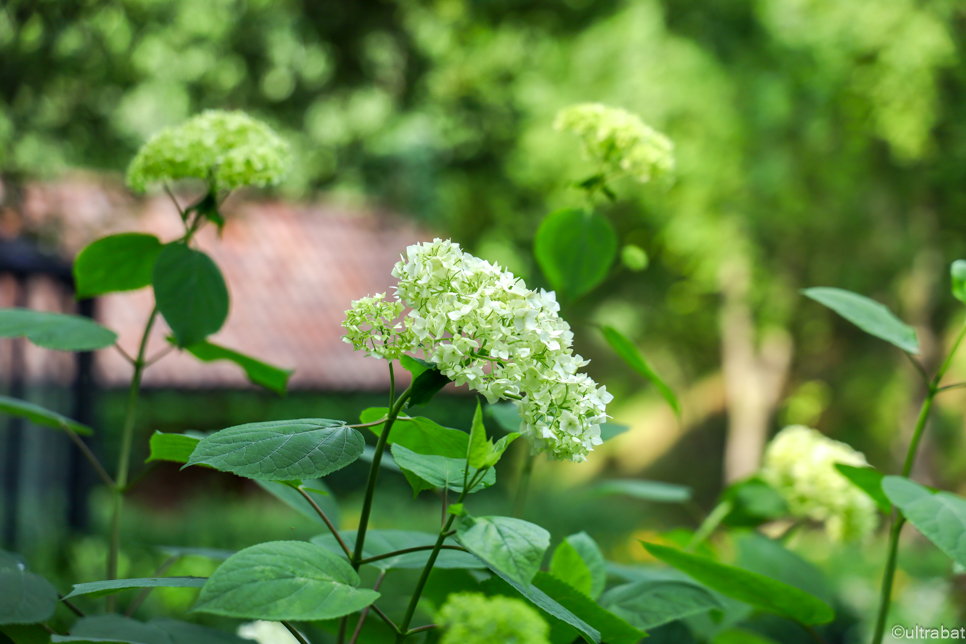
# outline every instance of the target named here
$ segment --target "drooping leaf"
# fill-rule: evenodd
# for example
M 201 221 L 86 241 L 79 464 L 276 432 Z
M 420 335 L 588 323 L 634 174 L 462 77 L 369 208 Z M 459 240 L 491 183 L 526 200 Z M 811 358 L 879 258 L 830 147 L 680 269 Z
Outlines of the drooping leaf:
M 562 543 L 568 544 L 580 558 L 590 575 L 590 585 L 589 596 L 594 599 L 598 598 L 605 588 L 607 579 L 606 560 L 597 543 L 585 532 L 580 532 L 566 537 Z M 556 550 L 551 563 L 551 574 L 555 574 L 553 561 L 557 558 Z M 567 581 L 563 576 L 559 578 Z M 566 553 L 565 557 L 572 553 Z
M 957 260 L 952 263 L 950 268 L 951 278 L 951 292 L 956 299 L 962 302 L 966 303 L 966 260 Z
M 289 482 L 282 482 L 257 480 L 256 483 L 267 492 L 315 523 L 325 526 L 324 522 L 315 510 L 295 487 Z M 316 480 L 306 480 L 302 482 L 302 487 L 322 510 L 333 524 L 338 527 L 340 523 L 340 514 L 339 507 L 326 484 L 321 479 Z
M 797 588 L 762 575 L 717 562 L 712 559 L 687 553 L 673 548 L 641 542 L 651 555 L 680 570 L 699 582 L 716 591 L 765 611 L 795 620 L 807 625 L 826 623 L 834 619 L 834 612 L 830 606 L 821 600 Z
M 72 592 L 64 597 L 68 598 L 83 595 L 89 595 L 95 597 L 99 597 L 134 588 L 152 588 L 156 587 L 179 588 L 201 588 L 208 579 L 201 577 L 164 577 L 160 578 L 141 578 L 112 580 L 75 584 Z
M 427 404 L 441 389 L 451 381 L 445 375 L 444 376 L 434 364 L 433 368 L 428 368 L 421 372 L 418 376 L 414 376 L 413 384 L 411 386 L 411 393 L 407 404 L 410 408 Z
M 948 556 L 962 566 L 966 566 L 966 499 L 945 491 L 935 492 L 904 477 L 894 476 L 886 476 L 882 482 L 883 491 L 889 499 L 918 530 Z
M 789 511 L 787 504 L 783 497 L 767 483 L 758 477 L 752 478 L 737 482 L 728 487 L 722 494 L 721 503 L 728 502 L 732 508 L 724 520 L 724 524 L 735 527 L 754 527 L 766 522 L 778 519 L 787 516 Z
M 186 347 L 187 351 L 200 360 L 207 362 L 226 360 L 233 362 L 244 370 L 248 379 L 253 383 L 261 386 L 282 395 L 286 393 L 287 383 L 294 370 L 277 367 L 238 352 L 207 341 L 203 341 Z
M 553 288 L 567 301 L 572 301 L 592 290 L 605 279 L 616 257 L 618 244 L 616 232 L 608 219 L 598 213 L 582 209 L 564 209 L 553 212 L 544 219 L 537 231 L 534 241 L 534 255 L 542 271 Z
M 0 395 L 0 412 L 14 416 L 25 418 L 35 424 L 56 429 L 68 428 L 79 435 L 93 435 L 93 430 L 85 425 L 64 416 L 56 412 L 51 411 L 37 405 L 18 399 Z
M 216 570 L 203 588 L 193 610 L 242 619 L 315 621 L 335 618 L 355 612 L 369 605 L 379 597 L 379 592 L 358 588 L 360 579 L 346 560 L 317 545 L 303 542 L 284 541 L 264 543 L 243 550 L 227 560 Z
M 889 514 L 892 510 L 891 504 L 882 489 L 883 474 L 874 468 L 870 467 L 857 467 L 839 463 L 835 465 L 836 469 L 852 483 L 871 497 L 882 512 Z
M 253 423 L 228 428 L 212 434 L 199 442 L 185 467 L 200 463 L 247 478 L 270 481 L 286 481 L 318 478 L 338 470 L 357 460 L 363 451 L 364 439 L 358 431 L 339 421 L 324 419 L 302 419 L 296 420 Z
M 188 462 L 192 453 L 203 437 L 188 434 L 168 433 L 157 431 L 149 439 L 149 456 L 146 462 L 159 461 L 165 461 L 184 464 Z
M 864 296 L 843 289 L 822 287 L 816 287 L 803 290 L 803 294 L 831 309 L 866 332 L 890 343 L 911 354 L 919 354 L 919 345 L 915 330 L 900 320 L 885 306 Z
M 784 547 L 781 543 L 756 532 L 749 532 L 740 535 L 736 540 L 738 548 L 737 564 L 742 568 L 793 586 L 831 605 L 834 598 L 824 573 L 818 567 Z
M 58 600 L 57 592 L 49 582 L 39 575 L 28 571 L 26 565 L 12 554 L 0 550 L 0 625 L 32 624 L 44 622 L 52 616 Z
M 606 340 L 613 350 L 632 368 L 654 385 L 672 409 L 676 415 L 681 416 L 680 405 L 674 393 L 651 367 L 634 344 L 613 327 L 603 326 L 602 331 Z
M 170 634 L 155 624 L 145 623 L 126 617 L 114 614 L 108 614 L 84 617 L 75 622 L 71 629 L 69 636 L 52 635 L 51 641 L 56 644 L 108 643 L 112 642 L 122 644 L 174 644 Z
M 444 488 L 459 492 L 463 491 L 464 478 L 470 482 L 479 471 L 474 468 L 469 468 L 469 474 L 465 475 L 467 468 L 465 458 L 448 458 L 443 456 L 419 454 L 396 442 L 391 449 L 393 458 L 403 471 L 411 473 L 434 488 Z M 489 468 L 480 482 L 469 491 L 473 492 L 492 486 L 495 482 L 495 470 Z M 416 495 L 424 487 L 413 486 Z
M 661 503 L 684 503 L 690 499 L 692 492 L 690 487 L 656 481 L 652 481 L 628 479 L 615 479 L 601 482 L 594 488 L 596 492 L 602 495 L 623 495 L 642 500 Z
M 76 259 L 73 268 L 76 297 L 81 299 L 109 293 L 135 290 L 151 285 L 152 270 L 163 245 L 157 237 L 142 233 L 121 233 L 96 240 L 83 249 Z
M 362 558 L 369 558 L 414 547 L 435 546 L 438 534 L 414 531 L 392 530 L 368 530 L 366 537 Z M 400 569 L 423 569 L 432 551 L 425 550 L 381 559 L 369 564 L 381 570 Z M 468 553 L 443 548 L 440 552 L 433 569 L 478 569 L 486 567 L 479 559 Z M 311 542 L 321 546 L 338 555 L 344 553 L 331 532 L 312 537 Z M 341 536 L 350 549 L 354 547 L 357 532 L 353 530 L 339 531 Z M 448 545 L 458 545 L 450 538 L 444 543 Z
M 620 616 L 602 607 L 589 597 L 556 577 L 541 571 L 534 576 L 533 585 L 600 633 L 601 640 L 609 644 L 635 644 L 644 637 L 644 633 Z
M 227 287 L 220 270 L 209 256 L 182 243 L 177 242 L 166 245 L 157 257 L 152 274 L 152 279 L 157 307 L 175 336 L 178 346 L 187 347 L 201 342 L 222 328 L 229 311 L 229 297 Z
M 431 362 L 415 357 L 407 355 L 403 355 L 400 359 L 401 365 L 409 372 L 414 380 L 425 371 L 436 367 L 435 363 Z
M 24 337 L 37 346 L 57 350 L 76 352 L 91 351 L 111 346 L 117 341 L 117 334 L 86 317 L 75 315 L 38 311 L 21 308 L 0 308 L 0 338 Z
M 518 519 L 498 516 L 474 517 L 464 514 L 457 523 L 457 534 L 461 543 L 471 552 L 484 561 L 489 566 L 500 570 L 503 574 L 521 584 L 528 585 L 538 571 L 545 552 L 549 546 L 550 534 L 540 526 Z
M 667 580 L 645 580 L 615 587 L 605 592 L 600 599 L 600 605 L 640 629 L 648 631 L 664 624 L 722 607 L 710 592 L 695 584 L 681 581 Z
M 550 565 L 550 573 L 576 590 L 590 597 L 593 583 L 592 575 L 588 566 L 577 551 L 571 544 L 564 540 L 555 548 Z

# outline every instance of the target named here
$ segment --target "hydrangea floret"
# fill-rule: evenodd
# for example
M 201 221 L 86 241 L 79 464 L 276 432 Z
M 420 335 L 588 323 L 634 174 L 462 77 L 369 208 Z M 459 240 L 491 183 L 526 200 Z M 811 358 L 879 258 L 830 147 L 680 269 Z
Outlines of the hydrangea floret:
M 785 428 L 773 439 L 767 448 L 761 473 L 762 478 L 779 492 L 786 501 L 793 516 L 824 522 L 828 536 L 837 541 L 849 541 L 863 538 L 874 531 L 879 521 L 875 502 L 834 468 L 838 463 L 859 467 L 868 466 L 865 456 L 844 443 L 830 439 L 814 429 L 795 424 Z
M 441 644 L 543 644 L 548 644 L 549 626 L 539 613 L 521 600 L 499 596 L 488 597 L 480 593 L 454 593 L 449 596 L 437 615 L 437 621 L 445 630 L 440 640 Z
M 127 183 L 133 189 L 142 193 L 150 184 L 188 178 L 207 180 L 213 190 L 229 190 L 243 186 L 265 186 L 277 184 L 286 174 L 290 161 L 290 146 L 267 125 L 240 111 L 207 110 L 178 126 L 166 128 L 155 135 L 140 149 L 128 168 Z
M 553 292 L 531 290 L 511 272 L 463 251 L 457 243 L 437 239 L 408 247 L 406 255 L 393 269 L 399 308 L 389 309 L 392 304 L 379 297 L 360 300 L 346 313 L 346 341 L 380 359 L 419 349 L 448 379 L 482 393 L 490 403 L 506 399 L 515 402 L 522 420 L 521 432 L 530 438 L 535 451 L 545 451 L 555 458 L 581 462 L 600 442 L 600 424 L 606 421 L 606 405 L 614 398 L 580 369 L 589 363 L 572 351 L 573 332 L 559 314 L 560 309 Z M 383 315 L 408 307 L 409 311 L 404 319 L 405 331 Z M 360 327 L 360 318 L 369 325 Z M 381 340 L 372 343 L 375 333 Z
M 346 333 L 344 341 L 353 345 L 354 350 L 363 350 L 373 357 L 389 360 L 397 360 L 413 348 L 415 343 L 412 331 L 406 328 L 403 322 L 399 319 L 405 308 L 402 302 L 385 300 L 386 294 L 382 293 L 371 297 L 365 297 L 352 302 L 352 307 L 346 313 L 346 319 L 343 323 Z
M 580 138 L 586 155 L 601 164 L 606 174 L 619 175 L 629 175 L 643 184 L 670 173 L 674 170 L 673 143 L 667 136 L 647 125 L 637 115 L 619 108 L 611 108 L 599 103 L 585 103 L 566 107 L 558 113 L 554 124 L 555 130 L 572 132 Z

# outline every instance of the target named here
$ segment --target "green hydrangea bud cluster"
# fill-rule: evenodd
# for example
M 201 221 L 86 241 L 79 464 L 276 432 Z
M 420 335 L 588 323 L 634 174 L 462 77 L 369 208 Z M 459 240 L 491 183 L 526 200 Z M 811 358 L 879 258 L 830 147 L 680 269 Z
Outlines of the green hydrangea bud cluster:
M 289 164 L 290 150 L 288 144 L 267 125 L 239 111 L 208 110 L 178 126 L 166 128 L 152 137 L 139 151 L 128 168 L 127 183 L 133 189 L 142 193 L 150 184 L 187 178 L 194 178 L 208 181 L 213 190 L 228 190 L 247 185 L 264 186 L 277 184 L 286 174 Z
M 342 325 L 347 331 L 342 341 L 353 345 L 354 350 L 363 350 L 373 357 L 389 360 L 398 360 L 417 343 L 411 329 L 406 328 L 404 324 L 399 318 L 405 307 L 401 301 L 387 301 L 385 292 L 371 297 L 365 297 L 352 302 L 352 307 L 346 311 L 346 317 Z
M 877 509 L 873 500 L 841 474 L 835 467 L 838 463 L 860 467 L 868 465 L 865 456 L 844 443 L 830 439 L 814 429 L 799 425 L 785 427 L 767 447 L 761 474 L 762 478 L 779 492 L 786 501 L 793 516 L 823 522 L 830 538 L 837 541 L 847 541 L 860 539 L 872 533 L 878 525 Z
M 545 620 L 532 608 L 520 600 L 500 596 L 488 597 L 479 593 L 457 593 L 449 596 L 437 615 L 437 621 L 445 630 L 439 644 L 548 644 L 549 627 Z
M 671 173 L 674 168 L 673 144 L 668 137 L 647 125 L 636 115 L 620 108 L 611 108 L 599 103 L 576 104 L 561 110 L 557 115 L 554 126 L 556 130 L 574 132 L 581 140 L 586 154 L 603 166 L 606 174 L 626 174 L 644 183 Z

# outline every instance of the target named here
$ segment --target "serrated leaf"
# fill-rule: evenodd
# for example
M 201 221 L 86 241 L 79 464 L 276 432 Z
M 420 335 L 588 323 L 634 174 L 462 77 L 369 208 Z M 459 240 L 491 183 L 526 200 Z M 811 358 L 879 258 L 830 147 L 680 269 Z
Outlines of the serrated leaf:
M 563 581 L 542 571 L 537 573 L 532 584 L 544 592 L 555 601 L 598 631 L 602 641 L 608 644 L 635 644 L 645 636 L 643 632 L 618 615 L 601 606 L 585 594 L 573 588 Z
M 392 427 L 387 441 L 388 445 L 399 444 L 418 453 L 465 459 L 467 451 L 469 436 L 465 431 L 444 427 L 428 418 L 416 416 L 405 418 L 397 418 Z M 366 424 L 385 418 L 388 412 L 388 408 L 368 408 L 359 415 L 361 423 Z M 385 423 L 367 428 L 377 436 L 381 436 Z
M 874 468 L 870 467 L 857 467 L 839 463 L 835 465 L 836 469 L 852 483 L 873 499 L 880 510 L 887 514 L 891 513 L 892 506 L 882 489 L 883 474 Z
M 459 492 L 463 491 L 464 479 L 470 482 L 479 471 L 474 468 L 469 468 L 469 472 L 466 476 L 467 467 L 465 458 L 449 458 L 441 456 L 419 454 L 396 442 L 391 449 L 392 457 L 403 471 L 413 474 L 433 488 L 444 488 Z M 495 471 L 491 468 L 486 471 L 480 482 L 469 491 L 474 492 L 487 488 L 495 484 Z M 425 487 L 413 485 L 413 489 L 416 494 Z
M 14 416 L 25 418 L 35 424 L 55 429 L 62 429 L 67 428 L 80 435 L 93 435 L 93 430 L 89 427 L 60 414 L 31 403 L 18 399 L 0 395 L 0 412 Z
M 697 581 L 716 591 L 765 611 L 795 620 L 807 625 L 826 623 L 832 620 L 835 614 L 831 607 L 821 600 L 797 588 L 762 575 L 717 562 L 712 559 L 687 553 L 673 548 L 642 542 L 646 550 L 655 557 L 685 573 Z
M 485 467 L 493 467 L 497 464 L 508 447 L 520 434 L 516 432 L 511 433 L 501 438 L 494 444 L 492 440 L 487 439 L 485 427 L 483 423 L 481 404 L 477 400 L 477 406 L 472 423 L 466 458 L 471 467 L 479 469 Z
M 256 482 L 261 488 L 304 516 L 315 523 L 325 526 L 324 522 L 318 514 L 297 489 L 288 483 L 258 480 Z M 338 527 L 340 523 L 340 513 L 338 504 L 328 488 L 322 480 L 307 480 L 302 482 L 303 488 L 318 488 L 321 492 L 305 489 L 309 495 L 323 511 L 332 523 Z
M 597 493 L 603 495 L 623 495 L 638 499 L 661 503 L 683 503 L 689 500 L 692 494 L 691 487 L 655 481 L 627 479 L 615 479 L 601 482 L 594 488 Z
M 83 249 L 76 259 L 73 268 L 76 297 L 81 299 L 109 293 L 135 290 L 151 285 L 153 266 L 163 247 L 159 239 L 152 235 L 141 233 L 121 233 L 96 240 Z
M 413 531 L 395 530 L 369 530 L 367 533 L 362 558 L 369 558 L 416 547 L 434 546 L 439 534 Z M 431 553 L 430 549 L 411 553 L 397 555 L 366 564 L 382 570 L 399 569 L 414 569 L 423 570 Z M 484 564 L 477 558 L 468 553 L 443 548 L 440 552 L 433 569 L 476 569 L 485 568 Z M 344 554 L 331 532 L 312 537 L 311 542 L 321 546 L 338 555 Z M 340 535 L 351 550 L 354 546 L 357 532 L 353 530 L 340 531 Z M 445 543 L 449 545 L 458 545 L 450 538 Z
M 203 341 L 186 347 L 187 351 L 203 362 L 211 362 L 221 360 L 226 360 L 234 363 L 244 370 L 249 381 L 282 395 L 286 393 L 287 383 L 294 370 L 281 368 L 267 363 L 241 353 L 207 341 Z
M 165 246 L 158 256 L 153 269 L 152 279 L 157 307 L 175 336 L 178 346 L 187 347 L 198 343 L 220 330 L 227 318 L 229 310 L 229 297 L 227 287 L 221 272 L 209 256 L 182 243 L 176 242 Z
M 156 625 L 143 623 L 136 620 L 118 615 L 109 614 L 105 615 L 90 616 L 79 619 L 71 628 L 71 634 L 67 636 L 52 635 L 51 640 L 54 644 L 108 643 L 112 642 L 122 644 L 174 644 L 171 635 Z
M 567 301 L 572 301 L 592 290 L 605 279 L 616 257 L 618 244 L 616 232 L 608 219 L 598 213 L 582 209 L 562 209 L 549 214 L 543 221 L 537 231 L 534 241 L 534 255 L 542 271 L 553 288 Z
M 380 596 L 378 592 L 359 588 L 360 579 L 348 562 L 318 545 L 301 542 L 284 541 L 259 544 L 241 551 L 223 563 L 204 586 L 193 610 L 230 617 L 248 619 L 313 621 L 337 618 L 360 610 L 369 605 Z
M 680 405 L 674 393 L 648 363 L 634 344 L 613 327 L 603 325 L 602 331 L 606 340 L 611 347 L 628 365 L 653 384 L 675 413 L 680 417 L 681 413 Z
M 403 355 L 400 359 L 401 364 L 411 375 L 414 380 L 425 371 L 436 367 L 435 363 L 424 360 L 413 356 Z
M 615 587 L 604 593 L 600 600 L 602 606 L 638 628 L 647 631 L 668 623 L 723 607 L 710 592 L 695 584 L 681 581 L 667 580 L 645 580 Z
M 511 579 L 523 585 L 528 585 L 538 570 L 550 542 L 550 534 L 540 526 L 515 518 L 495 516 L 474 517 L 464 514 L 457 523 L 457 534 L 464 547 L 481 559 L 491 567 L 498 569 Z
M 250 640 L 240 638 L 236 634 L 181 621 L 163 618 L 156 618 L 151 620 L 149 624 L 161 629 L 171 637 L 173 644 L 250 644 Z
M 445 386 L 452 381 L 444 375 L 434 365 L 433 368 L 427 368 L 414 378 L 409 399 L 407 403 L 408 407 L 413 407 L 425 405 Z
M 23 624 L 31 624 L 44 622 L 52 616 L 58 600 L 57 592 L 49 582 L 39 575 L 27 571 L 25 566 L 13 557 L 5 557 L 6 562 L 0 569 L 0 625 Z M 15 561 L 15 565 L 9 563 Z
M 960 565 L 966 566 L 966 500 L 948 492 L 934 492 L 904 477 L 894 476 L 886 476 L 882 482 L 883 491 L 889 499 L 918 530 L 948 556 Z
M 607 579 L 606 562 L 604 556 L 596 542 L 585 532 L 581 532 L 567 536 L 561 544 L 566 543 L 573 549 L 585 566 L 590 576 L 589 596 L 594 599 L 598 598 L 605 588 Z M 551 563 L 551 574 L 556 575 L 553 562 L 557 557 L 556 550 Z M 559 578 L 567 581 L 563 576 Z M 569 585 L 577 587 L 574 583 Z
M 186 465 L 206 464 L 216 469 L 252 479 L 270 481 L 283 481 L 319 478 L 343 468 L 358 459 L 363 450 L 364 440 L 359 432 L 342 422 L 325 419 L 301 419 L 296 420 L 253 423 L 224 429 L 209 436 L 199 442 Z
M 157 587 L 176 588 L 201 588 L 207 579 L 202 577 L 164 577 L 160 578 L 141 578 L 112 580 L 75 584 L 71 593 L 64 597 L 67 598 L 84 595 L 99 597 L 134 588 L 153 588 Z
M 564 539 L 555 549 L 550 563 L 550 573 L 576 590 L 590 597 L 593 581 L 589 568 L 575 548 Z
M 91 351 L 111 346 L 117 341 L 117 334 L 84 316 L 37 311 L 21 308 L 0 308 L 0 338 L 9 338 L 24 337 L 35 345 L 50 349 L 74 352 Z
M 184 464 L 188 462 L 192 453 L 202 437 L 176 433 L 164 433 L 157 430 L 149 439 L 149 456 L 146 462 L 159 461 L 165 461 Z
M 867 333 L 886 341 L 911 354 L 919 354 L 919 345 L 915 330 L 900 320 L 885 306 L 864 296 L 843 289 L 823 287 L 816 287 L 803 290 L 803 294 L 831 309 Z

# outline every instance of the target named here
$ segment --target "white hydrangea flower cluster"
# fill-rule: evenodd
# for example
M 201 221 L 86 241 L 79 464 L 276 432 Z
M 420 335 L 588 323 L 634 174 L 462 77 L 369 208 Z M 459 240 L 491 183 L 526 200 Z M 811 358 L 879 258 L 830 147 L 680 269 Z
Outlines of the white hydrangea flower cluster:
M 396 360 L 415 346 L 414 335 L 399 318 L 405 307 L 401 301 L 387 301 L 385 292 L 371 297 L 364 297 L 351 303 L 353 307 L 346 311 L 346 318 L 342 325 L 347 332 L 342 341 L 353 345 L 354 350 L 365 350 L 368 355 L 381 359 Z
M 395 266 L 392 273 L 399 281 L 395 291 L 400 302 L 410 309 L 404 325 L 414 338 L 413 349 L 419 348 L 449 379 L 482 393 L 490 403 L 503 399 L 514 400 L 522 419 L 521 431 L 530 438 L 536 451 L 545 451 L 556 458 L 582 462 L 595 445 L 601 444 L 600 424 L 606 421 L 606 405 L 614 398 L 588 376 L 577 371 L 588 363 L 571 350 L 573 335 L 568 324 L 559 316 L 559 306 L 552 292 L 530 290 L 512 273 L 461 250 L 458 244 L 437 239 L 408 247 L 406 257 Z
M 838 463 L 860 467 L 868 466 L 865 456 L 844 443 L 830 439 L 814 429 L 799 425 L 785 427 L 770 443 L 765 454 L 760 476 L 781 494 L 786 501 L 793 516 L 824 522 L 826 531 L 831 538 L 838 541 L 849 541 L 863 538 L 875 530 L 878 523 L 877 509 L 873 500 L 834 468 Z
M 586 103 L 566 107 L 558 113 L 554 124 L 555 130 L 574 132 L 581 140 L 586 154 L 603 165 L 608 173 L 630 175 L 643 184 L 674 171 L 673 143 L 668 137 L 645 124 L 638 116 L 623 109 L 611 108 L 599 103 Z
M 239 637 L 243 639 L 252 640 L 258 644 L 299 644 L 298 641 L 281 622 L 260 620 L 239 625 L 236 632 Z
M 127 181 L 132 190 L 143 191 L 151 184 L 162 181 L 195 178 L 211 182 L 213 189 L 232 189 L 247 185 L 265 186 L 277 184 L 286 174 L 289 164 L 290 146 L 267 125 L 240 111 L 208 110 L 175 127 L 166 128 L 152 137 L 139 151 L 128 168 Z

